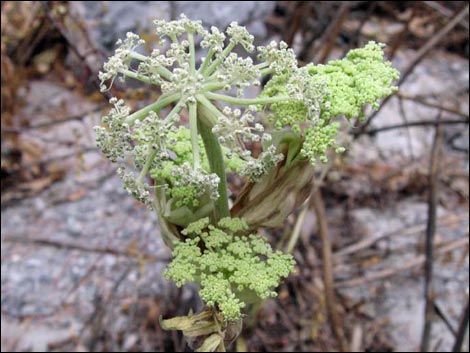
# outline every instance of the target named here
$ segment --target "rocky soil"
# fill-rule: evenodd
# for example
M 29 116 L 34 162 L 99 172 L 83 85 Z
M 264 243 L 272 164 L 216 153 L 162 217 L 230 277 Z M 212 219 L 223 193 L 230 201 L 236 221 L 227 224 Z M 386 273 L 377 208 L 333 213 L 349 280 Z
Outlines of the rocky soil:
M 92 326 L 105 323 L 108 335 L 116 334 L 114 345 L 106 348 L 126 350 L 156 347 L 150 343 L 142 344 L 141 327 L 133 327 L 133 303 L 140 298 L 157 298 L 162 307 L 146 306 L 148 316 L 151 310 L 164 315 L 171 302 L 181 314 L 194 302 L 194 289 L 188 288 L 178 294 L 181 305 L 176 303 L 174 286 L 162 277 L 162 271 L 171 255 L 159 236 L 156 216 L 134 200 L 123 190 L 111 164 L 104 160 L 95 148 L 92 126 L 98 123 L 102 107 L 57 84 L 36 80 L 22 96 L 27 102 L 21 115 L 35 115 L 36 122 L 47 121 L 51 111 L 65 109 L 64 116 L 85 115 L 84 119 L 68 122 L 22 135 L 26 142 L 40 145 L 44 156 L 55 158 L 70 154 L 65 160 L 67 171 L 64 178 L 31 197 L 19 200 L 11 199 L 1 207 L 1 292 L 2 350 L 43 351 L 71 343 L 79 351 L 99 340 Z M 329 214 L 336 254 L 336 279 L 339 284 L 413 261 L 423 253 L 423 227 L 411 234 L 406 229 L 425 224 L 427 218 L 426 181 L 429 153 L 434 133 L 433 126 L 388 131 L 354 141 L 344 159 L 345 167 L 333 169 L 326 187 Z M 101 26 L 94 27 L 94 39 L 104 47 L 108 47 L 127 30 L 144 30 L 149 17 L 169 18 L 183 11 L 190 17 L 199 18 L 211 25 L 226 26 L 229 18 L 246 25 L 260 37 L 266 36 L 266 31 L 259 21 L 272 11 L 275 2 L 155 2 L 140 1 L 136 2 L 87 2 L 80 8 L 91 22 L 102 16 Z M 423 286 L 419 265 L 389 277 L 364 284 L 339 287 L 340 294 L 353 303 L 364 302 L 360 310 L 367 318 L 382 318 L 395 351 L 418 350 L 423 318 Z M 456 125 L 445 128 L 444 154 L 437 240 L 440 245 L 468 236 L 468 126 Z M 431 97 L 469 115 L 468 84 L 469 65 L 466 60 L 437 50 L 420 64 L 400 90 L 405 95 Z M 468 292 L 469 274 L 468 244 L 436 259 L 436 301 L 454 328 Z M 438 109 L 405 99 L 402 107 L 396 97 L 375 117 L 373 128 L 403 123 L 401 111 L 405 111 L 408 121 L 418 121 L 436 116 Z M 438 320 L 433 332 L 433 347 L 449 351 L 454 336 L 442 320 Z M 389 234 L 395 234 L 375 243 L 372 247 L 348 254 L 341 254 L 341 249 L 362 240 Z M 414 51 L 401 51 L 394 62 L 399 69 L 405 67 Z M 311 214 L 306 221 L 304 239 L 315 231 L 315 222 Z M 442 119 L 456 117 L 452 113 L 442 112 Z M 113 313 L 107 316 L 99 312 L 101 306 Z M 117 332 L 128 332 L 124 337 L 118 336 Z M 157 347 L 166 347 L 161 341 Z

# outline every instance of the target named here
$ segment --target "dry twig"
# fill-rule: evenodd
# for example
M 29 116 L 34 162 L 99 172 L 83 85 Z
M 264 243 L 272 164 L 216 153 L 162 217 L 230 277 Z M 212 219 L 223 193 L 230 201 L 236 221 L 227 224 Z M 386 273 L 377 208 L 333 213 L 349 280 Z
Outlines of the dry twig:
M 425 291 L 424 295 L 426 304 L 425 311 L 424 325 L 421 343 L 421 351 L 425 352 L 429 351 L 431 335 L 432 323 L 434 312 L 433 304 L 434 300 L 434 293 L 432 284 L 433 276 L 433 266 L 434 242 L 436 227 L 436 222 L 438 195 L 439 166 L 442 135 L 442 130 L 438 123 L 436 130 L 432 148 L 429 170 L 429 184 L 428 207 L 428 218 L 426 230 L 426 243 L 425 252 L 426 256 L 425 265 Z M 436 121 L 440 122 L 441 113 Z
M 342 352 L 348 351 L 348 345 L 344 336 L 343 326 L 338 314 L 336 306 L 333 277 L 333 262 L 330 238 L 328 227 L 326 212 L 320 188 L 316 188 L 313 193 L 311 199 L 318 223 L 319 233 L 322 243 L 322 263 L 323 277 L 325 289 L 325 299 L 328 316 L 333 333 L 339 344 Z
M 401 77 L 397 84 L 399 86 L 404 83 L 409 76 L 414 70 L 415 68 L 434 47 L 463 19 L 468 15 L 469 11 L 469 5 L 465 6 L 465 7 L 438 32 L 429 39 L 416 53 L 414 57 L 406 69 L 402 72 Z M 361 130 L 365 130 L 370 124 L 374 118 L 386 104 L 386 102 L 393 96 L 388 96 L 390 97 L 385 98 L 382 103 L 378 110 L 375 111 L 361 126 Z
M 466 306 L 462 312 L 456 339 L 452 349 L 452 352 L 461 352 L 463 347 L 463 342 L 466 334 L 468 334 L 469 314 L 470 316 L 469 309 L 469 300 L 467 297 L 467 302 Z
M 438 122 L 437 120 L 426 120 L 414 121 L 406 123 L 396 124 L 385 126 L 373 129 L 370 129 L 362 131 L 351 131 L 353 136 L 357 136 L 365 134 L 366 135 L 372 136 L 378 133 L 391 130 L 404 128 L 426 126 L 437 126 L 438 124 L 447 125 L 464 124 L 468 124 L 470 120 L 456 119 L 449 119 Z
M 404 271 L 412 269 L 423 265 L 425 261 L 425 257 L 421 254 L 420 256 L 399 266 L 392 268 L 386 268 L 386 269 L 367 274 L 367 275 L 356 278 L 350 280 L 338 282 L 335 283 L 335 287 L 340 288 L 354 287 L 363 285 L 367 283 L 375 281 L 384 279 L 401 273 Z M 468 237 L 465 237 L 448 243 L 435 250 L 435 255 L 442 255 L 452 251 L 469 245 L 469 241 Z
M 434 108 L 454 114 L 466 118 L 468 122 L 469 117 L 470 118 L 469 114 L 463 112 L 457 109 L 450 107 L 440 105 L 436 103 L 430 102 L 425 99 L 425 97 L 415 96 L 411 96 L 406 94 L 402 92 L 397 92 L 397 96 L 402 99 L 409 100 L 416 102 L 420 104 Z
M 408 236 L 416 234 L 422 232 L 426 230 L 426 224 L 417 224 L 405 229 L 400 229 L 400 230 L 387 233 L 374 237 L 369 237 L 360 241 L 345 247 L 333 254 L 336 257 L 342 257 L 370 247 L 382 240 L 399 235 L 404 236 Z M 464 215 L 456 219 L 454 215 L 438 218 L 439 225 L 444 226 L 451 226 L 457 224 L 463 220 L 468 219 L 468 215 Z

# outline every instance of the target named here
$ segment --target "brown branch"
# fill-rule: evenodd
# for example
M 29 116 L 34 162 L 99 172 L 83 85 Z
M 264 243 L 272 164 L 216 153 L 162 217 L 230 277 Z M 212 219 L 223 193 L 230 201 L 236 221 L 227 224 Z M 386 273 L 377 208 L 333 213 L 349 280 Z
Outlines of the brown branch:
M 117 280 L 109 292 L 109 296 L 105 299 L 103 294 L 97 294 L 94 299 L 94 312 L 89 317 L 87 321 L 80 331 L 80 337 L 82 338 L 88 327 L 90 331 L 90 336 L 86 340 L 86 345 L 90 351 L 95 351 L 98 341 L 105 331 L 105 325 L 103 325 L 105 315 L 108 310 L 108 306 L 113 302 L 118 292 L 118 289 L 127 277 L 135 265 L 131 262 Z
M 341 351 L 345 352 L 349 350 L 347 342 L 344 336 L 343 327 L 336 308 L 336 304 L 333 277 L 333 262 L 330 238 L 325 207 L 320 188 L 316 188 L 313 193 L 311 200 L 317 219 L 319 229 L 319 233 L 322 243 L 322 262 L 323 278 L 325 289 L 325 299 L 329 322 L 333 333 L 340 346 Z
M 290 48 L 293 43 L 295 35 L 301 27 L 304 22 L 305 17 L 308 15 L 308 1 L 298 1 L 295 5 L 295 9 L 292 15 L 288 19 L 285 23 L 284 30 L 284 40 Z
M 438 117 L 438 124 L 436 128 L 432 149 L 429 170 L 429 181 L 428 210 L 428 218 L 426 230 L 426 243 L 425 252 L 426 256 L 425 265 L 425 276 L 424 295 L 426 304 L 425 311 L 424 325 L 421 343 L 421 351 L 425 352 L 429 351 L 432 325 L 432 321 L 434 316 L 434 312 L 433 303 L 435 294 L 433 288 L 433 267 L 434 241 L 436 229 L 436 222 L 438 195 L 439 166 L 442 136 L 442 130 L 439 124 L 441 113 Z
M 361 277 L 345 281 L 336 282 L 335 285 L 336 288 L 341 288 L 354 287 L 362 285 L 371 282 L 384 279 L 400 273 L 404 271 L 412 269 L 423 265 L 425 261 L 425 257 L 421 254 L 419 257 L 412 260 L 394 268 L 387 268 L 383 270 L 377 271 Z M 468 246 L 469 242 L 469 237 L 465 237 L 448 243 L 435 250 L 435 255 L 442 255 L 462 247 L 464 246 Z
M 395 36 L 394 37 L 391 42 L 388 49 L 388 54 L 387 56 L 388 60 L 393 60 L 398 49 L 402 44 L 406 37 L 409 31 L 409 27 L 412 22 L 412 21 L 417 14 L 418 12 L 419 2 L 415 2 L 412 6 L 412 10 L 411 14 L 404 24 L 404 25 L 401 31 Z
M 336 17 L 327 30 L 326 35 L 326 43 L 317 61 L 319 63 L 324 63 L 328 57 L 334 45 L 340 31 L 343 23 L 346 19 L 350 11 L 350 2 L 343 2 Z
M 423 120 L 385 126 L 372 129 L 364 130 L 365 131 L 359 130 L 355 131 L 350 129 L 350 134 L 354 136 L 367 135 L 372 136 L 378 133 L 391 130 L 404 128 L 426 126 L 448 125 L 463 124 L 469 124 L 469 120 L 457 119 L 451 119 L 447 120 L 443 120 L 439 122 L 436 120 Z
M 406 69 L 402 72 L 401 77 L 397 84 L 399 86 L 405 82 L 409 75 L 413 72 L 415 68 L 423 59 L 434 47 L 437 44 L 469 13 L 469 5 L 467 5 L 437 33 L 430 38 L 416 53 L 413 59 Z M 386 103 L 392 96 L 387 96 L 389 97 L 385 98 L 379 108 L 367 119 L 365 123 L 361 125 L 361 130 L 365 130 L 370 124 L 376 115 L 380 112 L 382 108 Z
M 464 339 L 466 334 L 468 333 L 469 315 L 470 315 L 469 310 L 469 300 L 467 297 L 467 302 L 466 307 L 462 312 L 456 339 L 452 349 L 452 352 L 462 352 L 463 344 Z
M 363 28 L 366 23 L 370 18 L 370 17 L 376 8 L 377 6 L 377 2 L 375 1 L 371 1 L 368 6 L 367 9 L 361 17 L 362 17 L 359 25 L 355 32 L 355 33 L 351 38 L 349 49 L 354 49 L 354 48 L 359 46 L 360 45 L 360 41 L 359 39 L 362 33 Z
M 448 17 L 448 18 L 452 16 L 452 11 L 446 7 L 440 4 L 436 1 L 422 1 L 422 3 L 435 10 L 442 14 L 443 16 Z M 470 29 L 469 23 L 463 20 L 459 22 L 459 23 L 462 27 L 468 30 Z
M 442 106 L 436 103 L 429 102 L 424 99 L 424 97 L 416 96 L 410 96 L 399 91 L 396 95 L 400 98 L 407 100 L 410 100 L 421 104 L 427 106 L 434 108 L 451 113 L 457 115 L 461 116 L 467 119 L 467 121 L 470 117 L 469 114 L 463 112 L 457 109 L 452 108 L 450 107 Z
M 435 301 L 433 301 L 433 307 L 434 311 L 438 317 L 440 317 L 442 321 L 443 321 L 445 325 L 455 338 L 457 335 L 457 333 L 455 329 L 452 325 L 449 318 L 439 304 Z
M 408 124 L 409 122 L 405 109 L 403 99 L 399 98 L 399 107 L 400 115 L 402 119 L 404 124 Z M 411 133 L 409 128 L 406 129 L 406 134 L 410 157 L 413 161 L 415 154 L 414 156 L 413 147 Z

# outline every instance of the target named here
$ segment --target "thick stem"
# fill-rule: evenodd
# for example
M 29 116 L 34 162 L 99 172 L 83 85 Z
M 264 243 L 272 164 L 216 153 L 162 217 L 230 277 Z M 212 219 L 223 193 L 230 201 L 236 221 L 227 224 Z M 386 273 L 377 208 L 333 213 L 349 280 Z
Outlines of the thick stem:
M 169 104 L 178 100 L 182 97 L 180 93 L 174 93 L 169 95 L 163 95 L 155 102 L 137 111 L 130 115 L 126 119 L 126 124 L 133 125 L 136 120 L 142 120 L 147 116 L 149 112 L 154 111 L 158 111 L 162 108 Z
M 250 105 L 265 104 L 269 104 L 279 102 L 283 102 L 289 100 L 293 100 L 293 98 L 288 96 L 281 96 L 261 98 L 247 99 L 234 97 L 210 92 L 206 92 L 205 95 L 209 99 L 221 101 L 237 105 Z
M 205 125 L 211 128 L 216 124 L 218 118 L 224 115 L 223 114 L 223 113 L 218 110 L 204 95 L 197 95 L 196 97 L 199 103 L 204 106 L 207 111 L 211 113 L 209 114 L 205 114 L 199 117 L 201 121 L 203 121 Z
M 197 103 L 196 102 L 192 103 L 189 103 L 189 121 L 191 141 L 193 160 L 193 168 L 197 170 L 200 166 L 200 157 L 198 140 L 197 107 Z
M 225 169 L 222 151 L 216 136 L 212 132 L 211 127 L 203 123 L 203 119 L 198 119 L 198 125 L 204 144 L 211 171 L 213 173 L 217 174 L 220 179 L 218 187 L 219 197 L 215 202 L 215 220 L 216 222 L 222 218 L 230 216 L 228 201 L 227 187 Z M 198 105 L 198 111 L 200 116 L 206 116 L 210 120 L 216 119 L 218 117 L 214 117 L 212 112 L 203 105 Z
M 140 54 L 136 52 L 130 52 L 129 56 L 134 59 L 141 61 L 145 61 L 147 58 L 147 56 Z

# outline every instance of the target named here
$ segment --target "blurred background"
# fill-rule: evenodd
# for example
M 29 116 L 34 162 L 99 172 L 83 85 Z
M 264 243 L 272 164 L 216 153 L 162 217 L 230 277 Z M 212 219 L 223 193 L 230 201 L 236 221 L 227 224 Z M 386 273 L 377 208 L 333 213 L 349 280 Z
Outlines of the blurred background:
M 373 40 L 385 43 L 387 56 L 401 72 L 400 91 L 364 122 L 345 127 L 341 137 L 349 146 L 347 152 L 319 170 L 323 180 L 310 201 L 286 220 L 284 229 L 264 233 L 282 248 L 292 248 L 299 268 L 279 289 L 279 296 L 253 311 L 232 351 L 419 351 L 422 344 L 422 329 L 432 323 L 431 334 L 423 340 L 430 351 L 468 350 L 469 223 L 469 29 L 468 2 L 446 1 L 379 2 L 375 1 L 253 1 L 249 2 L 141 1 L 126 2 L 104 1 L 2 1 L 1 10 L 1 351 L 183 351 L 188 349 L 180 333 L 162 331 L 157 318 L 184 315 L 201 307 L 195 288 L 189 286 L 179 289 L 162 277 L 162 271 L 172 255 L 160 240 L 156 216 L 125 193 L 112 165 L 97 151 L 92 128 L 109 109 L 109 94 L 125 98 L 134 110 L 157 98 L 159 93 L 138 85 L 123 87 L 116 84 L 106 95 L 98 91 L 97 73 L 118 39 L 133 30 L 148 42 L 148 52 L 158 42 L 152 24 L 153 19 L 176 19 L 181 13 L 222 29 L 234 20 L 246 26 L 260 44 L 282 39 L 295 49 L 301 62 L 321 63 L 344 56 L 347 51 Z M 428 302 L 429 320 L 425 320 L 425 278 L 430 279 L 425 263 L 434 267 Z M 231 186 L 235 196 L 241 182 L 233 178 Z

